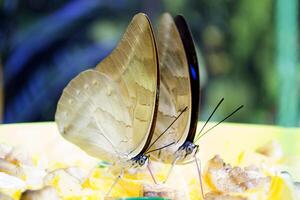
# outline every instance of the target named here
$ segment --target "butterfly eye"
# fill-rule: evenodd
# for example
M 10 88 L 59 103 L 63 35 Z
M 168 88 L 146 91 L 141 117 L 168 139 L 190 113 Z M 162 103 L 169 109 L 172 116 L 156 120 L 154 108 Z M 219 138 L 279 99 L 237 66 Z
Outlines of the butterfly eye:
M 145 164 L 146 160 L 146 158 L 145 157 L 141 157 L 138 162 L 139 162 L 140 167 L 141 166 Z
M 189 154 L 193 152 L 194 148 L 192 145 L 190 145 L 186 148 L 186 152 Z

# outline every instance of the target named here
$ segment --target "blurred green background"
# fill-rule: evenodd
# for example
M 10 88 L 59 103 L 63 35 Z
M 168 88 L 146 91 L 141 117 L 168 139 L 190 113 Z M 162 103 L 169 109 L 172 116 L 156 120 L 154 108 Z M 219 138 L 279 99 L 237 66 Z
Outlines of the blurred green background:
M 259 1 L 245 0 L 160 0 L 132 1 L 116 0 L 112 1 L 92 0 L 75 0 L 71 1 L 63 0 L 0 0 L 0 59 L 3 72 L 4 102 L 3 123 L 53 120 L 57 101 L 65 85 L 79 72 L 94 66 L 104 58 L 112 50 L 123 33 L 134 14 L 138 12 L 144 12 L 150 17 L 155 30 L 160 15 L 164 12 L 169 12 L 173 15 L 182 14 L 186 19 L 192 31 L 197 47 L 201 78 L 201 102 L 200 119 L 205 120 L 219 100 L 224 96 L 225 102 L 212 119 L 216 121 L 221 119 L 242 103 L 246 107 L 228 121 L 249 123 L 268 124 L 277 124 L 287 126 L 299 126 L 300 122 L 299 85 L 300 81 L 299 48 L 299 12 L 299 4 L 297 0 L 263 0 Z

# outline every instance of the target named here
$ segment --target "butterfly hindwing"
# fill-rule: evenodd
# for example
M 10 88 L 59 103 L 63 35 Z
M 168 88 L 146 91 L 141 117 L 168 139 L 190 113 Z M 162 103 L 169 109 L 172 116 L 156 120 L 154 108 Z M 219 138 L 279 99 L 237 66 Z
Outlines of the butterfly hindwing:
M 129 150 L 126 145 L 122 145 L 122 141 L 127 139 L 126 134 L 130 132 L 131 123 L 132 123 L 128 112 L 121 96 L 117 85 L 111 79 L 97 71 L 93 70 L 88 70 L 81 73 L 70 82 L 64 90 L 62 95 L 58 103 L 55 119 L 58 125 L 58 127 L 63 137 L 77 145 L 93 156 L 107 159 L 111 157 L 114 158 Z

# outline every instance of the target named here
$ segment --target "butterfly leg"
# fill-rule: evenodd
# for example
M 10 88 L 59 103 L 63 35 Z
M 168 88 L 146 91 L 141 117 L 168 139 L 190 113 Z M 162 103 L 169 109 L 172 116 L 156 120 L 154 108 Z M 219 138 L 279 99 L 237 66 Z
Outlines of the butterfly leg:
M 112 190 L 119 180 L 119 179 L 123 177 L 124 172 L 124 168 L 123 170 L 122 168 L 120 174 L 116 177 L 113 183 L 108 191 L 105 196 L 108 197 L 110 194 Z
M 197 170 L 199 178 L 201 191 L 202 198 L 205 199 L 204 196 L 203 186 L 202 179 L 201 167 L 201 163 L 200 159 L 198 164 L 198 158 L 196 157 L 196 153 L 194 156 L 196 165 L 197 166 Z
M 162 183 L 166 183 L 170 176 L 171 172 L 172 172 L 175 165 L 179 158 L 180 157 L 175 157 L 175 159 L 174 159 L 170 168 L 167 174 L 165 181 Z
M 186 159 L 186 158 L 189 154 L 186 152 L 185 151 L 184 159 Z
M 150 167 L 150 161 L 148 161 L 147 167 L 152 179 L 153 180 L 156 185 L 157 183 L 157 182 Z

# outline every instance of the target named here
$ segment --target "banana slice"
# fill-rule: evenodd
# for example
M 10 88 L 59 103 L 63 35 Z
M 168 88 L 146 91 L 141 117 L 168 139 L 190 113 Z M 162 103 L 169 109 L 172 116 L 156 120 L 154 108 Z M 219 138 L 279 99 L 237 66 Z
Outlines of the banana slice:
M 81 193 L 82 189 L 82 187 L 80 181 L 75 177 L 70 174 L 64 169 L 59 169 L 49 173 L 44 179 L 44 185 L 50 185 L 58 189 L 59 193 L 60 194 L 64 196 L 79 194 Z
M 3 172 L 9 175 L 11 175 L 22 179 L 26 177 L 25 176 L 24 172 L 21 167 L 18 166 L 3 159 L 0 159 L 0 172 Z
M 6 160 L 17 165 L 33 165 L 33 163 L 32 159 L 25 149 L 19 148 L 14 148 L 6 155 L 5 160 Z

